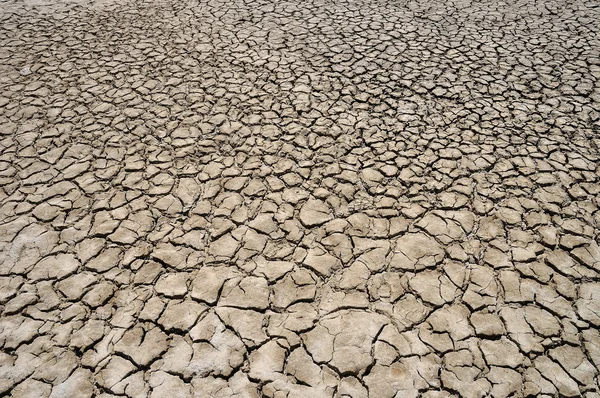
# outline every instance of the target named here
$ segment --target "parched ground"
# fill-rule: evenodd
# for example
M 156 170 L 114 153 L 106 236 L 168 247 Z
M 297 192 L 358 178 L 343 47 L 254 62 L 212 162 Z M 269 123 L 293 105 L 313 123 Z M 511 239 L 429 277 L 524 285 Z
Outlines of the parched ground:
M 144 397 L 402 398 L 407 397 L 600 397 L 600 4 L 596 1 L 506 1 L 306 0 L 1 1 L 0 17 L 0 396 L 37 398 Z

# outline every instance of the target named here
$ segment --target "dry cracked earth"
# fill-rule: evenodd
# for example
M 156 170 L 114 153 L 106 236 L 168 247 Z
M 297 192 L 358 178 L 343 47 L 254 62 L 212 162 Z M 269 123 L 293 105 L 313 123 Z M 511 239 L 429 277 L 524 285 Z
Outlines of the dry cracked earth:
M 450 397 L 600 397 L 598 373 L 600 366 L 600 4 L 596 1 L 481 1 L 331 0 L 287 1 L 246 0 L 0 1 L 0 397 L 82 397 L 181 398 L 196 397 L 351 398 Z

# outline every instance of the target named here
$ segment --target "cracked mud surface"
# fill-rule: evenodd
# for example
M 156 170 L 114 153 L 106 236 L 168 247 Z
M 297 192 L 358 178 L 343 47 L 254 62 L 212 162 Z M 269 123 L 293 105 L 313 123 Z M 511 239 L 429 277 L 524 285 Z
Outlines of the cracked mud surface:
M 600 337 L 600 167 L 599 160 L 600 64 L 597 2 L 340 1 L 105 1 L 88 3 L 63 1 L 0 1 L 0 397 L 354 397 L 599 397 Z

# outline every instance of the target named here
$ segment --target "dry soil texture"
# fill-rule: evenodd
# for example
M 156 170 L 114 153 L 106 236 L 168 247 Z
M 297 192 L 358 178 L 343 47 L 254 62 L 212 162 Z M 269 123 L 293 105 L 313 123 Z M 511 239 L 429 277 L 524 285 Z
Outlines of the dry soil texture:
M 41 398 L 138 397 L 163 398 L 216 397 L 330 398 L 479 397 L 599 397 L 600 337 L 600 106 L 599 1 L 388 1 L 338 0 L 64 1 L 0 1 L 0 396 Z

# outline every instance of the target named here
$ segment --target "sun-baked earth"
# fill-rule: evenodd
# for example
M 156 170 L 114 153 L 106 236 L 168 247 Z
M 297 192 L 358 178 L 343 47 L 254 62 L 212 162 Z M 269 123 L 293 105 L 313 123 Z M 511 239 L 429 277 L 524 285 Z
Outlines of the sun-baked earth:
M 222 397 L 323 398 L 488 397 L 599 397 L 600 339 L 600 4 L 596 1 L 467 1 L 345 0 L 57 1 L 1 0 L 0 11 L 0 396 L 18 398 L 159 398 Z

